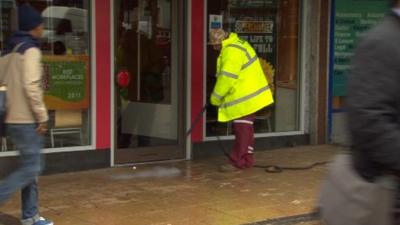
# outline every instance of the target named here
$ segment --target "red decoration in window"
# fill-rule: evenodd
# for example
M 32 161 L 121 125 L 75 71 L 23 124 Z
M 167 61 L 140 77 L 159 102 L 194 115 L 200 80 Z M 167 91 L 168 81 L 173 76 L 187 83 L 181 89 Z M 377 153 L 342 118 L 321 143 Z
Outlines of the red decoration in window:
M 117 83 L 119 86 L 124 88 L 128 86 L 130 82 L 130 75 L 128 71 L 124 70 L 120 71 L 117 75 Z

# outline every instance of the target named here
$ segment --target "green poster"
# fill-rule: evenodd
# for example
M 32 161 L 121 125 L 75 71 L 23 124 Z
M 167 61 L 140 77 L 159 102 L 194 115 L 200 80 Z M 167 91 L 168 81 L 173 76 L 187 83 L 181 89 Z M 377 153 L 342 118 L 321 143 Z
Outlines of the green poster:
M 336 0 L 335 3 L 334 28 L 333 48 L 334 53 L 333 60 L 333 96 L 345 96 L 346 84 L 346 75 L 350 66 L 350 62 L 355 48 L 360 37 L 369 29 L 380 21 L 388 11 L 388 0 Z
M 55 62 L 45 62 L 45 72 L 46 76 L 45 83 L 46 95 L 54 96 L 66 102 L 79 102 L 85 99 L 86 92 L 86 78 L 87 80 L 86 72 L 87 70 L 85 62 L 74 61 L 70 62 L 66 61 L 62 62 L 53 61 Z

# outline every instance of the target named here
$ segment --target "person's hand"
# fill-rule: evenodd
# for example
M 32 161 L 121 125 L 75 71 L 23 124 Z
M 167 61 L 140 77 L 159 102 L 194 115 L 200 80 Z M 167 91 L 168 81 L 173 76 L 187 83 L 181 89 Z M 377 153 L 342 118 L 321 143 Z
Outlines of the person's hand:
M 44 123 L 39 123 L 38 128 L 36 130 L 37 133 L 41 135 L 44 135 L 48 130 L 48 126 L 47 122 L 42 122 Z
M 210 101 L 211 105 L 218 107 L 221 105 L 221 100 L 217 99 L 215 96 L 211 96 Z

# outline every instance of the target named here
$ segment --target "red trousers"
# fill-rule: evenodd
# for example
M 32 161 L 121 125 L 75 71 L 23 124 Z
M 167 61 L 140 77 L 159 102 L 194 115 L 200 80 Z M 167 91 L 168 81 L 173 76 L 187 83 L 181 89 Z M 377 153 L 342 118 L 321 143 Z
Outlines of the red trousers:
M 231 160 L 233 165 L 239 168 L 243 169 L 253 167 L 254 163 L 254 157 L 253 159 L 254 149 L 254 131 L 253 124 L 256 115 L 252 114 L 235 120 L 233 122 L 233 129 L 235 136 L 235 140 L 232 152 L 231 153 Z

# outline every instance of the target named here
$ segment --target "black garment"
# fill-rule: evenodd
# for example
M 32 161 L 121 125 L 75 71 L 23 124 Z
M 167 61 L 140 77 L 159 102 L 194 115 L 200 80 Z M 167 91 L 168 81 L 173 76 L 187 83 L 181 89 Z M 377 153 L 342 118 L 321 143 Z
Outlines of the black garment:
M 349 121 L 349 127 L 351 136 L 355 167 L 359 174 L 371 182 L 377 177 L 387 173 L 400 175 L 400 19 L 397 15 L 393 14 L 387 16 L 382 22 L 364 36 L 357 48 L 349 75 L 347 99 L 347 106 Z M 399 188 L 394 215 L 396 219 L 395 224 L 400 224 L 400 190 Z
M 352 141 L 352 147 L 355 157 L 356 169 L 365 177 L 371 180 L 385 172 L 400 174 L 400 18 L 394 14 L 388 16 L 378 25 L 368 33 L 364 37 L 360 42 L 355 54 L 349 76 L 348 89 L 347 107 L 349 119 L 349 125 Z

